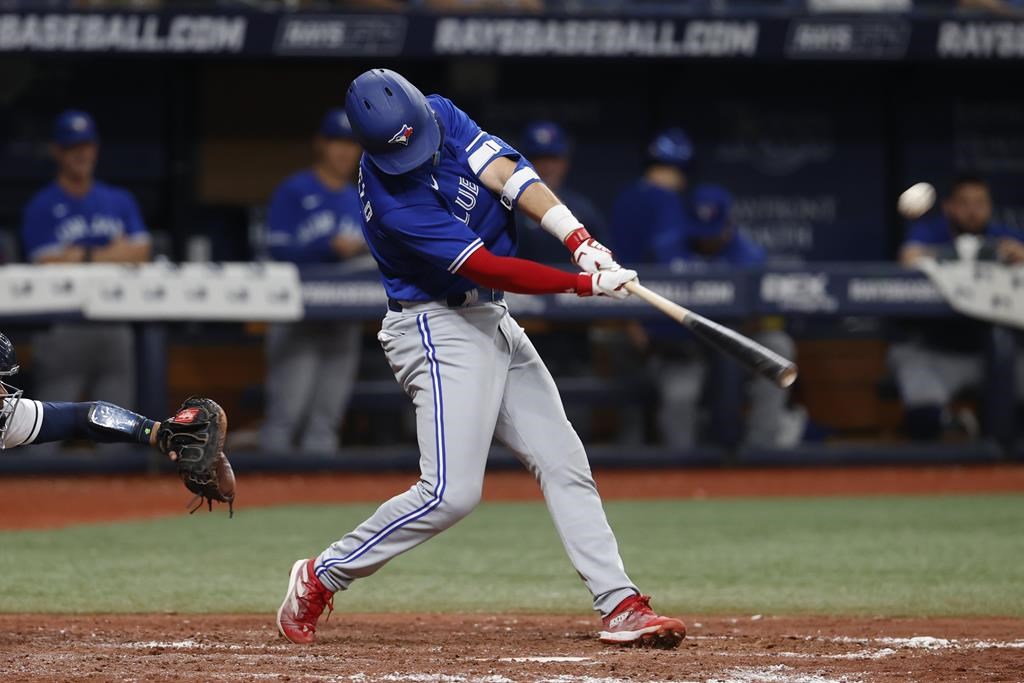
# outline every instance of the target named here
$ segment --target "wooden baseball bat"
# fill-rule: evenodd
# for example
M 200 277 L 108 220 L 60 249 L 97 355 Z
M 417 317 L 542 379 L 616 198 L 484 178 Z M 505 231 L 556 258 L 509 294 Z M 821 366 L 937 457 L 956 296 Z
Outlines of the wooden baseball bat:
M 798 374 L 797 365 L 753 340 L 747 337 L 691 311 L 643 286 L 636 281 L 631 281 L 624 285 L 629 292 L 645 301 L 686 327 L 706 342 L 730 355 L 754 371 L 784 388 L 793 384 Z

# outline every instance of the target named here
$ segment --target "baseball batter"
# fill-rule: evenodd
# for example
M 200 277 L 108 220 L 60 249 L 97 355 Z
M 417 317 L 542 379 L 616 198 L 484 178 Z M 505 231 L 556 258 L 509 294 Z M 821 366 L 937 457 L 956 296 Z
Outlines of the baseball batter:
M 683 621 L 657 615 L 624 571 L 614 535 L 607 522 L 582 443 L 567 420 L 555 384 L 529 339 L 508 312 L 502 291 L 532 294 L 560 292 L 626 298 L 625 284 L 637 278 L 635 271 L 621 268 L 539 178 L 527 160 L 503 140 L 484 131 L 449 100 L 437 95 L 426 96 L 396 72 L 376 68 L 357 77 L 347 91 L 346 110 L 363 150 L 358 183 L 366 242 L 379 266 L 389 306 L 378 337 L 397 380 L 415 404 L 422 477 L 412 488 L 384 503 L 370 518 L 314 558 L 295 561 L 277 620 L 280 632 L 293 643 L 313 643 L 317 621 L 326 607 L 333 609 L 333 594 L 375 571 L 393 558 L 445 530 L 470 513 L 479 502 L 488 452 L 493 436 L 506 444 L 538 479 L 557 530 L 571 561 L 593 596 L 594 607 L 603 617 L 603 642 L 674 647 L 686 636 Z M 516 244 L 513 209 L 522 211 L 566 245 L 581 273 L 570 273 L 512 257 Z

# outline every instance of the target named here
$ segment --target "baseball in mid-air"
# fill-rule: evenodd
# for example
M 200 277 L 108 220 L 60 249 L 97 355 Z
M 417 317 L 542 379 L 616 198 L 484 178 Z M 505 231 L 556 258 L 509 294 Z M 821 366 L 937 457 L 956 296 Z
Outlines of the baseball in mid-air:
M 905 219 L 914 220 L 926 213 L 935 204 L 936 194 L 935 188 L 930 183 L 922 182 L 913 185 L 903 192 L 898 199 L 897 206 L 898 211 Z

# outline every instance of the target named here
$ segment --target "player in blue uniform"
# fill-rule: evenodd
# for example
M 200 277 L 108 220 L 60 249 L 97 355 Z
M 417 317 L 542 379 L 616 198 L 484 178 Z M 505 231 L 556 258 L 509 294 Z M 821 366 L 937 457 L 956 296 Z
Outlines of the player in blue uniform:
M 675 234 L 662 236 L 657 251 L 664 264 L 685 268 L 703 264 L 745 268 L 762 266 L 766 260 L 764 249 L 742 233 L 731 218 L 732 196 L 725 188 L 712 184 L 699 184 L 689 192 L 686 203 L 684 229 Z M 681 447 L 691 447 L 697 428 L 698 401 L 705 380 L 707 361 L 702 348 L 694 344 L 689 354 L 664 354 L 654 373 L 662 393 L 659 421 L 668 442 Z M 746 417 L 746 430 L 743 440 L 747 445 L 771 448 L 792 447 L 801 441 L 807 417 L 802 410 L 788 411 L 789 389 L 781 389 L 766 378 L 752 377 L 748 388 L 749 408 Z M 782 328 L 782 321 L 776 318 L 757 320 L 758 329 L 750 335 L 764 346 L 788 358 L 795 355 L 795 342 Z M 677 329 L 667 331 L 678 339 L 683 336 Z
M 266 414 L 261 441 L 263 449 L 277 453 L 290 452 L 295 445 L 303 452 L 334 454 L 339 448 L 338 432 L 354 387 L 359 362 L 362 324 L 350 321 L 307 321 L 269 325 L 266 340 L 268 372 L 266 387 Z M 301 264 L 344 263 L 367 251 L 362 235 L 362 208 L 354 183 L 361 148 L 353 135 L 351 125 L 343 108 L 326 112 L 314 141 L 315 165 L 286 178 L 275 191 L 269 208 L 267 244 L 271 258 Z
M 313 642 L 317 621 L 335 593 L 469 515 L 480 499 L 487 454 L 493 437 L 505 443 L 538 478 L 563 545 L 604 619 L 603 641 L 677 646 L 686 631 L 681 620 L 656 615 L 625 573 L 615 539 L 607 523 L 582 444 L 566 418 L 554 382 L 527 336 L 509 314 L 502 290 L 528 294 L 568 292 L 624 298 L 637 273 L 617 266 L 608 250 L 590 236 L 574 215 L 542 182 L 527 160 L 501 139 L 484 131 L 446 97 L 424 95 L 392 70 L 377 69 L 360 75 L 349 87 L 345 107 L 365 151 L 360 166 L 359 191 L 363 206 L 364 234 L 379 267 L 389 306 L 378 337 L 397 380 L 415 404 L 422 477 L 412 488 L 384 503 L 369 519 L 314 558 L 295 561 L 277 618 L 280 633 L 296 644 Z M 569 273 L 515 257 L 514 208 L 526 213 L 567 247 L 581 273 Z
M 693 143 L 682 129 L 670 128 L 656 134 L 646 149 L 646 167 L 643 175 L 623 191 L 617 198 L 613 208 L 611 226 L 611 241 L 620 260 L 625 263 L 665 263 L 664 250 L 676 247 L 686 221 L 684 195 L 689 185 L 689 174 L 694 155 Z
M 68 110 L 58 116 L 54 125 L 52 153 L 57 165 L 56 179 L 36 194 L 25 208 L 21 232 L 22 244 L 28 260 L 35 263 L 144 262 L 150 258 L 150 238 L 135 200 L 128 191 L 105 184 L 93 177 L 100 143 L 93 117 L 82 111 Z M 73 401 L 90 396 L 102 396 L 122 405 L 134 404 L 134 346 L 130 326 L 122 324 L 59 323 L 34 339 L 36 392 L 56 400 Z
M 588 198 L 565 185 L 565 179 L 570 169 L 571 163 L 569 140 L 563 128 L 552 121 L 534 121 L 527 125 L 517 149 L 529 159 L 541 179 L 581 221 L 587 228 L 589 233 L 600 239 L 604 238 L 606 230 L 605 220 L 601 213 Z M 516 214 L 518 246 L 517 256 L 544 263 L 561 263 L 564 259 L 564 248 L 555 241 L 532 219 L 520 212 Z
M 616 199 L 613 207 L 610 230 L 611 242 L 618 260 L 628 265 L 666 263 L 666 248 L 676 244 L 684 232 L 686 220 L 684 194 L 689 184 L 689 176 L 694 157 L 694 147 L 686 132 L 677 128 L 668 128 L 657 133 L 644 150 L 645 169 L 643 175 L 623 190 Z M 618 345 L 617 352 L 610 354 L 613 376 L 627 377 L 645 373 L 653 350 L 655 358 L 665 355 L 692 354 L 692 340 L 680 349 L 680 340 L 685 337 L 676 324 L 666 321 L 630 321 L 623 336 L 612 341 Z M 631 445 L 644 442 L 647 417 L 647 412 L 642 405 L 626 405 L 619 412 L 620 428 L 619 443 Z M 660 418 L 658 422 L 663 442 L 682 448 L 692 444 L 695 438 L 679 428 L 688 424 Z
M 949 403 L 960 390 L 980 384 L 984 371 L 984 352 L 989 325 L 976 320 L 958 319 L 939 323 L 918 320 L 909 326 L 909 338 L 890 346 L 888 363 L 895 376 L 904 406 L 905 429 L 912 438 L 925 440 L 938 438 L 944 430 L 976 432 L 976 418 L 968 413 L 954 414 Z M 993 204 L 990 190 L 985 180 L 977 176 L 965 175 L 954 180 L 938 214 L 916 221 L 910 225 L 899 256 L 902 264 L 911 268 L 923 257 L 955 256 L 955 239 L 962 234 L 976 235 L 983 240 L 980 258 L 997 259 L 1010 264 L 1024 264 L 1024 236 L 1021 232 L 992 221 Z M 1024 397 L 1024 353 L 1020 353 L 1017 362 L 1018 397 Z

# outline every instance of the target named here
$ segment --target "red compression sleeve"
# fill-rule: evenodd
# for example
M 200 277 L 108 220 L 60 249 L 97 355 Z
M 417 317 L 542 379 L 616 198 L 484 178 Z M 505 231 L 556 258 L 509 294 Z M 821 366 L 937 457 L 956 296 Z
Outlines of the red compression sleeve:
M 456 272 L 482 286 L 522 294 L 577 293 L 588 296 L 591 292 L 591 275 L 580 273 L 570 273 L 524 259 L 497 256 L 488 251 L 485 247 L 479 247 Z

